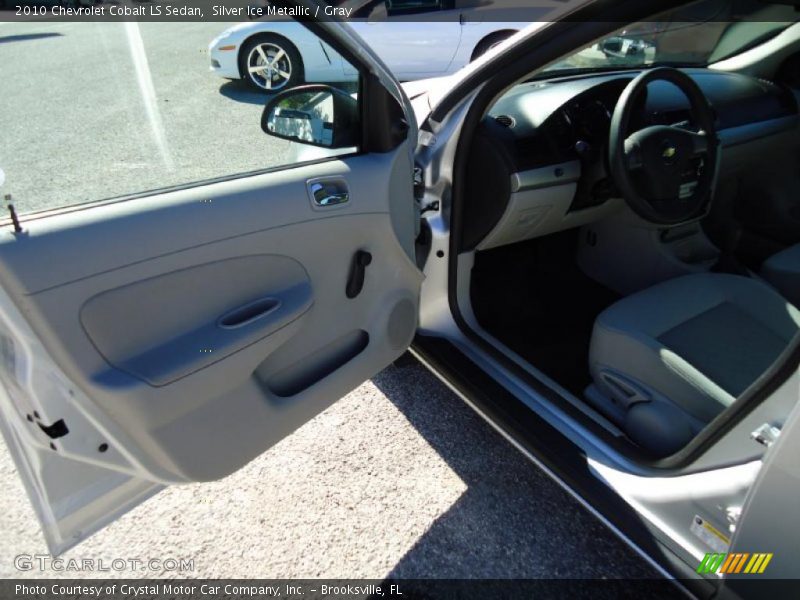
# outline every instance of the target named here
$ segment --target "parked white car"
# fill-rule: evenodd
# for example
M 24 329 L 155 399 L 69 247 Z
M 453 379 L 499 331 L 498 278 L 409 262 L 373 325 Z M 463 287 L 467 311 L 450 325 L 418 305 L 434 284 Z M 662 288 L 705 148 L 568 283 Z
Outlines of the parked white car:
M 348 22 L 382 59 L 399 80 L 414 80 L 453 73 L 528 24 L 517 22 L 501 22 L 490 4 L 481 8 L 451 8 L 458 5 L 441 0 L 433 0 L 423 3 L 407 0 L 349 0 L 340 5 L 350 16 Z M 296 21 L 254 21 L 238 24 L 224 31 L 210 43 L 209 50 L 212 72 L 229 79 L 244 79 L 255 88 L 274 91 L 308 82 L 329 82 L 356 81 L 357 73 L 337 52 Z M 542 15 L 551 9 L 543 2 Z

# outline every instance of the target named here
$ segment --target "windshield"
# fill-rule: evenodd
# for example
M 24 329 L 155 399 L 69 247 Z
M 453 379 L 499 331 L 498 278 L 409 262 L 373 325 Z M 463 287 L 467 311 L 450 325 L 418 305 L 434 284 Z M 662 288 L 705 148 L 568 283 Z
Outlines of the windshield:
M 763 2 L 759 0 L 702 0 L 685 7 L 664 13 L 652 20 L 626 25 L 611 35 L 561 60 L 545 69 L 551 75 L 554 71 L 595 70 L 667 65 L 704 67 L 715 62 L 728 58 L 766 42 L 797 21 L 800 14 L 797 9 L 786 4 Z

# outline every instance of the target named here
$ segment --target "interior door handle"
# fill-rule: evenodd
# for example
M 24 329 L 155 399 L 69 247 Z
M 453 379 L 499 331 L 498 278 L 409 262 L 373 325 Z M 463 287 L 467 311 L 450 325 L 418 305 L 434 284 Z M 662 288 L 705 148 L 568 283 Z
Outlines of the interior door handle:
M 218 319 L 218 325 L 224 329 L 233 329 L 245 326 L 261 318 L 266 316 L 279 308 L 281 303 L 278 299 L 271 297 L 265 297 L 249 303 L 228 312 Z
M 326 179 L 322 180 L 314 180 L 308 182 L 308 187 L 312 202 L 317 207 L 329 207 L 343 204 L 349 201 L 349 190 L 346 182 L 342 179 Z

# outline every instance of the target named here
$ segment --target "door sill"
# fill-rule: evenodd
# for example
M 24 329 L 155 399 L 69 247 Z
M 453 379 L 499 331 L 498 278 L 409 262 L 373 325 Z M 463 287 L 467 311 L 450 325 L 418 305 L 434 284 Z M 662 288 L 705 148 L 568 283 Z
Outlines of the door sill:
M 693 569 L 660 540 L 661 535 L 657 528 L 642 520 L 631 507 L 615 492 L 592 474 L 581 449 L 502 386 L 453 344 L 443 338 L 417 336 L 412 345 L 412 353 L 506 439 L 608 527 L 662 575 L 672 580 L 681 591 L 693 597 L 708 598 L 718 590 L 715 583 L 698 576 Z

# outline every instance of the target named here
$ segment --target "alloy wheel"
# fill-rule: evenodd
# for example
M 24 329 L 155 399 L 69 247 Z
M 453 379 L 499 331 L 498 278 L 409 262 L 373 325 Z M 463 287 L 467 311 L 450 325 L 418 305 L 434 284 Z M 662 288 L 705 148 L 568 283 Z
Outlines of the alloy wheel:
M 280 90 L 288 84 L 292 76 L 292 62 L 287 52 L 277 44 L 265 42 L 253 47 L 247 58 L 247 67 L 248 75 L 253 83 L 263 89 L 273 91 Z

